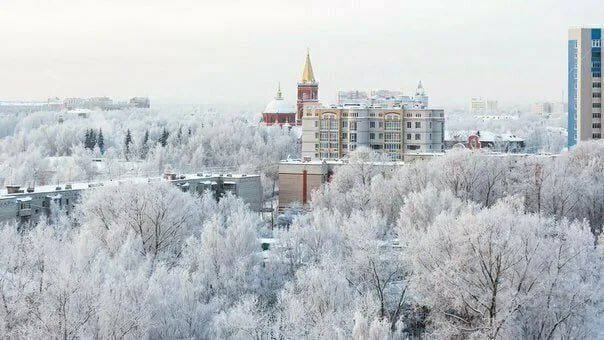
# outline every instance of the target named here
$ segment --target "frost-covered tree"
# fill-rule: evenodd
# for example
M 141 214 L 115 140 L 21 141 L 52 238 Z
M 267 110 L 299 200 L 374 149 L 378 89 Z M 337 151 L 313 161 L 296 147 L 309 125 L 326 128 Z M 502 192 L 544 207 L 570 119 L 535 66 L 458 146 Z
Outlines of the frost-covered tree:
M 491 208 L 475 209 L 449 209 L 438 216 L 425 228 L 402 219 L 399 230 L 406 259 L 410 261 L 414 274 L 411 285 L 411 293 L 419 304 L 427 306 L 432 325 L 429 329 L 431 334 L 438 337 L 521 338 L 549 339 L 554 338 L 584 338 L 593 334 L 591 326 L 601 311 L 602 296 L 599 275 L 584 275 L 588 273 L 601 273 L 602 267 L 593 245 L 593 238 L 587 226 L 579 223 L 559 222 L 533 215 L 522 215 L 521 203 L 504 201 Z

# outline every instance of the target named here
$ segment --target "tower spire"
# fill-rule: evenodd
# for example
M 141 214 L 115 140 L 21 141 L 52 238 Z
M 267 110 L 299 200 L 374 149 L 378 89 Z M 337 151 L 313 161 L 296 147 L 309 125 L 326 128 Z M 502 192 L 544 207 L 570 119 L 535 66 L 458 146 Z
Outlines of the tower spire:
M 275 99 L 279 100 L 283 99 L 280 85 L 280 81 L 278 84 L 278 89 Z
M 310 59 L 309 50 L 308 48 L 303 72 L 301 82 L 304 83 L 314 83 L 315 81 L 314 75 Z

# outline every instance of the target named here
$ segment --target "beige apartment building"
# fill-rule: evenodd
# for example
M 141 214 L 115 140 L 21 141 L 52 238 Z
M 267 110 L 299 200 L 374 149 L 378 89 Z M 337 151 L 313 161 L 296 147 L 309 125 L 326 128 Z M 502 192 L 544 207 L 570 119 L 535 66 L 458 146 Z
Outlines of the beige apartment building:
M 302 124 L 302 156 L 314 159 L 342 159 L 350 152 L 362 146 L 384 153 L 392 160 L 403 160 L 405 154 L 420 153 L 439 153 L 444 151 L 444 110 L 438 109 L 367 106 L 360 104 L 346 104 L 342 106 L 322 106 L 318 105 L 304 105 L 304 114 Z

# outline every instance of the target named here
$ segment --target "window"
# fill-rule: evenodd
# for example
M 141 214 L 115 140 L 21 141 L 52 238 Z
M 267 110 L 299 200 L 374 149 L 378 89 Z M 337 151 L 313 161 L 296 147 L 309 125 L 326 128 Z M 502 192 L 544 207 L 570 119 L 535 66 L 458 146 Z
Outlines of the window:
M 373 140 L 375 139 L 375 133 L 370 133 L 370 139 Z
M 388 130 L 399 130 L 401 126 L 400 123 L 400 121 L 386 121 L 385 124 L 385 129 Z
M 416 113 L 416 117 L 419 118 L 421 117 L 421 113 Z
M 370 122 L 370 128 L 375 128 L 375 122 Z
M 407 134 L 407 140 L 411 140 L 411 134 Z
M 594 118 L 601 118 L 601 113 L 593 113 L 592 116 Z
M 379 133 L 379 137 L 377 138 L 382 139 L 383 139 L 383 133 Z
M 601 77 L 601 73 L 599 72 L 592 72 L 592 77 L 595 78 L 599 78 Z
M 593 136 L 592 137 L 595 139 L 600 139 L 601 137 L 601 133 L 595 133 L 591 135 Z
M 415 122 L 415 128 L 421 128 L 421 122 Z
M 593 103 L 592 106 L 594 108 L 601 108 L 601 103 Z
M 593 61 L 592 63 L 592 67 L 595 68 L 600 68 L 601 66 L 601 62 L 599 61 Z
M 357 134 L 355 133 L 351 133 L 350 136 L 350 142 L 357 142 Z
M 319 139 L 319 133 L 315 133 L 315 139 Z
M 592 98 L 601 98 L 601 93 L 600 93 L 594 92 L 596 93 L 592 93 Z
M 343 133 L 342 134 L 342 139 L 346 139 L 348 136 L 349 135 L 345 132 Z
M 380 121 L 379 124 L 379 128 L 382 128 L 383 126 L 383 122 Z
M 421 137 L 421 135 L 419 134 L 415 134 L 415 140 L 419 140 Z
M 429 128 L 432 128 L 432 122 L 429 122 Z
M 342 126 L 343 128 L 347 127 L 347 121 L 342 121 Z
M 592 88 L 601 88 L 601 83 L 599 82 L 596 82 L 592 83 Z
M 593 39 L 592 42 L 592 47 L 601 47 L 601 40 L 597 39 Z
M 417 150 L 421 147 L 418 145 L 407 145 L 407 149 L 410 150 Z
M 412 126 L 412 123 L 411 122 L 407 122 L 407 127 L 409 130 Z
M 355 131 L 357 128 L 356 122 L 350 122 L 350 130 L 351 130 Z
M 318 127 L 319 126 L 319 122 L 317 121 L 315 121 L 315 127 Z
M 600 129 L 601 127 L 601 123 L 597 122 L 599 123 L 592 123 L 592 128 L 596 129 Z

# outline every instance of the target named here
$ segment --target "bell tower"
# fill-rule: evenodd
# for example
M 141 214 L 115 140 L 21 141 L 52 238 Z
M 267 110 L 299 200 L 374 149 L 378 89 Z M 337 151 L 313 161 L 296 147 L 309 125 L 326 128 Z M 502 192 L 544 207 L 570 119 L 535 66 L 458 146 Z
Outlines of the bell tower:
M 302 125 L 303 109 L 305 104 L 314 103 L 318 103 L 318 84 L 315 79 L 312 67 L 308 49 L 307 53 L 303 72 L 301 80 L 297 85 L 297 104 L 296 125 Z

